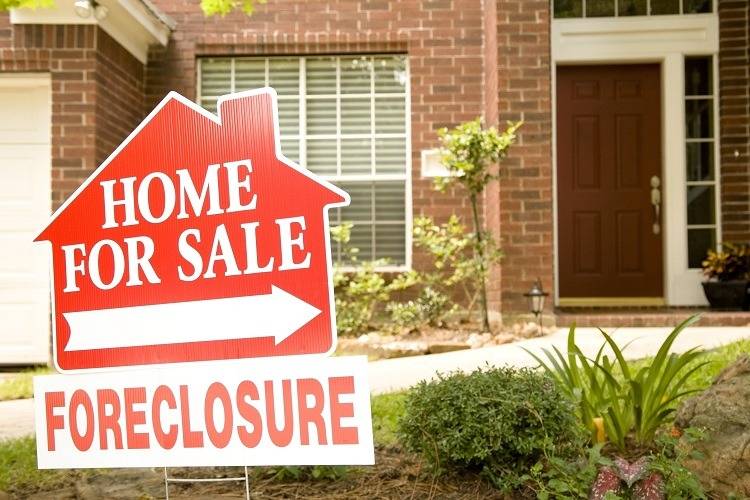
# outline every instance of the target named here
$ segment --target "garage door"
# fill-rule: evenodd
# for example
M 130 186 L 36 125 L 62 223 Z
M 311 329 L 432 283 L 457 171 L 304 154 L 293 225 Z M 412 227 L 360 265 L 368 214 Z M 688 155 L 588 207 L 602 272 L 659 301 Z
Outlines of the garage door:
M 49 356 L 49 320 L 50 308 L 48 250 L 45 245 L 33 244 L 32 240 L 48 221 L 51 208 L 51 161 L 50 156 L 51 108 L 50 85 L 48 76 L 0 75 L 0 365 L 46 363 Z

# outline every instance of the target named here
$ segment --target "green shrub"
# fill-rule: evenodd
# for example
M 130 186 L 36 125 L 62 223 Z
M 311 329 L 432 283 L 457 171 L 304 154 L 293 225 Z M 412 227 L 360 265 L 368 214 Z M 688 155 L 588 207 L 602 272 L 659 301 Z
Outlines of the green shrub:
M 421 383 L 407 393 L 404 414 L 399 423 L 399 435 L 403 444 L 409 449 L 421 453 L 438 472 L 450 467 L 480 470 L 496 484 L 502 484 L 504 476 L 524 474 L 546 454 L 563 453 L 581 445 L 580 428 L 575 417 L 573 405 L 548 376 L 528 369 L 489 368 L 468 374 L 456 373 L 441 376 L 435 381 Z
M 463 295 L 462 302 L 466 309 L 466 314 L 470 317 L 479 298 L 486 271 L 501 261 L 502 253 L 494 239 L 486 234 L 478 243 L 476 234 L 468 231 L 457 216 L 452 215 L 446 222 L 438 225 L 429 217 L 415 217 L 413 234 L 415 247 L 425 251 L 431 257 L 433 266 L 431 270 L 421 274 L 421 280 L 426 286 L 447 296 L 455 291 Z M 485 260 L 479 260 L 474 253 L 480 246 Z
M 342 247 L 342 262 L 335 267 L 333 279 L 335 294 L 337 332 L 343 335 L 357 335 L 368 332 L 372 327 L 373 317 L 378 306 L 388 301 L 391 293 L 409 288 L 418 282 L 418 274 L 413 271 L 404 272 L 387 281 L 382 274 L 376 271 L 377 267 L 387 265 L 387 260 L 383 259 L 372 261 L 360 261 L 358 257 L 359 250 L 349 244 L 351 235 L 351 222 L 331 228 L 331 239 Z M 350 271 L 342 266 L 350 266 L 355 269 Z
M 391 323 L 396 329 L 417 330 L 425 326 L 441 327 L 445 325 L 447 317 L 456 310 L 457 306 L 453 305 L 447 295 L 428 286 L 424 288 L 416 299 L 405 302 L 392 302 L 387 305 L 386 309 L 390 315 Z

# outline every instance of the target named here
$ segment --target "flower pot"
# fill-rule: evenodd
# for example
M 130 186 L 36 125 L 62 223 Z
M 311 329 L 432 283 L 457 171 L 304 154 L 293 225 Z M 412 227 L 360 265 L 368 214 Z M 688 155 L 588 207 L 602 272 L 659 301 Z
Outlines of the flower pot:
M 708 281 L 702 283 L 705 295 L 712 308 L 716 309 L 747 310 L 750 303 L 750 291 L 749 287 L 750 283 L 748 280 L 734 280 L 730 281 Z

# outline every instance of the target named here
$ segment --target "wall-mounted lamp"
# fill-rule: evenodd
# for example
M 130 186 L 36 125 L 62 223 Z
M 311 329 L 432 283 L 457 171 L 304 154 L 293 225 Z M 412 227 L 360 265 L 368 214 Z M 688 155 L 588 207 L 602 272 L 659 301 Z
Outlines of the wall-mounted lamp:
M 88 18 L 92 16 L 98 21 L 101 21 L 107 17 L 109 10 L 108 8 L 95 0 L 76 0 L 74 3 L 74 9 L 77 15 L 82 18 Z

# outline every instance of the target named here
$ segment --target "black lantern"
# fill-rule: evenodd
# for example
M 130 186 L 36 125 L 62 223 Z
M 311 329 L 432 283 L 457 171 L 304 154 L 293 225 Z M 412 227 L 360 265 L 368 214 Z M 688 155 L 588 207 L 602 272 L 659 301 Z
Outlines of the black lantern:
M 534 283 L 530 291 L 524 294 L 528 301 L 529 309 L 532 314 L 534 314 L 537 323 L 541 326 L 540 320 L 544 307 L 545 299 L 549 294 L 543 290 L 540 279 L 537 279 Z

